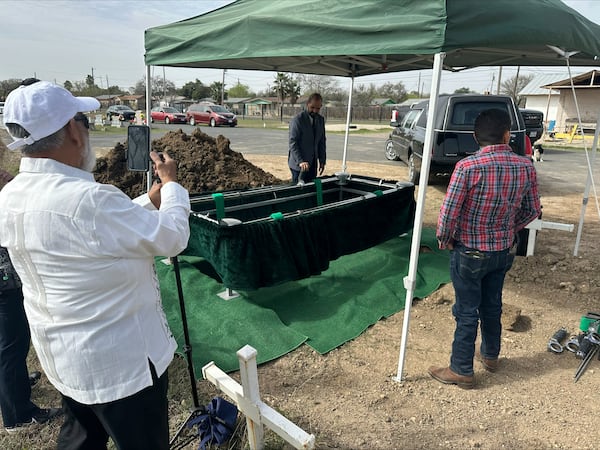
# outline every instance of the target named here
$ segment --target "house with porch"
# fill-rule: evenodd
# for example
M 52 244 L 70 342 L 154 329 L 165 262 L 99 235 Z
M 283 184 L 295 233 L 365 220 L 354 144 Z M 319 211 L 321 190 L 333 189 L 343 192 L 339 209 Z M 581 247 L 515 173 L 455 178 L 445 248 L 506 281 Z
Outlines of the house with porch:
M 546 89 L 557 90 L 559 94 L 556 119 L 556 132 L 570 133 L 578 121 L 577 109 L 573 93 L 574 89 L 583 127 L 586 134 L 591 133 L 595 130 L 600 110 L 600 70 L 593 70 L 579 75 L 573 76 L 573 90 L 571 84 L 571 80 L 567 78 L 541 86 Z

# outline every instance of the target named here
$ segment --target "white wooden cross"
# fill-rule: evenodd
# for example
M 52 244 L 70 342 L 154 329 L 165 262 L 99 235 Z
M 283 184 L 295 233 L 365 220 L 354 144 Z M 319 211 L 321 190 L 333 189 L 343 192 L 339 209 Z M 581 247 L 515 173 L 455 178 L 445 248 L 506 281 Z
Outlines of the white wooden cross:
M 262 426 L 266 426 L 292 445 L 298 449 L 313 449 L 315 444 L 315 436 L 307 433 L 285 417 L 264 403 L 260 399 L 256 359 L 257 350 L 247 344 L 237 352 L 240 366 L 241 385 L 216 366 L 212 361 L 202 368 L 203 377 L 212 383 L 234 401 L 239 409 L 246 417 L 249 445 L 251 450 L 260 450 L 264 448 L 264 430 Z
M 526 256 L 533 256 L 535 247 L 536 235 L 537 231 L 543 229 L 549 229 L 573 232 L 574 228 L 574 224 L 566 224 L 554 222 L 545 221 L 538 219 L 536 219 L 525 227 L 529 230 L 528 237 L 528 243 L 526 252 Z

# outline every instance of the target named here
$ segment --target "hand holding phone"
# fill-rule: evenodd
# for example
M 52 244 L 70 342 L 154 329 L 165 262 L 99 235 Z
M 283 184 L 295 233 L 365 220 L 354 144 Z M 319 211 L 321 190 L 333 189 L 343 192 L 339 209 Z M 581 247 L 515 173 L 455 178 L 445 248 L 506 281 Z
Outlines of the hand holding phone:
M 160 179 L 163 184 L 172 181 L 177 181 L 177 172 L 176 174 L 177 165 L 176 161 L 169 156 L 168 153 L 158 153 L 153 151 L 149 153 L 154 165 L 154 172 Z

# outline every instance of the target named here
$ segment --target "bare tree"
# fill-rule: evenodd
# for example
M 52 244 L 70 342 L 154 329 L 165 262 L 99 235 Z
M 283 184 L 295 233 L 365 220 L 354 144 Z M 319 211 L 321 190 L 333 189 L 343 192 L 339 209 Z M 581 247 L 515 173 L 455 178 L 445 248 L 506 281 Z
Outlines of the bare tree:
M 17 88 L 20 84 L 22 80 L 13 78 L 14 79 L 9 79 L 1 81 L 0 82 L 0 98 L 3 102 L 5 100 L 7 95 L 13 90 Z
M 514 99 L 515 104 L 519 105 L 522 100 L 517 94 L 533 79 L 534 75 L 518 75 L 510 78 L 501 83 L 500 94 L 510 95 Z
M 394 83 L 388 82 L 385 83 L 377 89 L 377 93 L 379 97 L 385 98 L 389 98 L 393 99 L 396 103 L 400 103 L 408 98 L 408 94 L 402 82 Z
M 339 86 L 338 82 L 333 77 L 320 75 L 297 74 L 296 81 L 301 85 L 301 92 L 305 95 L 315 92 L 320 93 L 323 97 L 329 100 L 340 97 L 341 93 L 343 97 L 343 92 Z

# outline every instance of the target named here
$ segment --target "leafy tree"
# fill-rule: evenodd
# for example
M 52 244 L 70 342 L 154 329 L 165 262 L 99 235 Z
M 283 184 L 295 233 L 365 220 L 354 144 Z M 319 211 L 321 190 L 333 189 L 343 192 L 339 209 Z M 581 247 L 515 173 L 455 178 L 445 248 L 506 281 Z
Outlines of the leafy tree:
M 173 96 L 177 94 L 177 90 L 173 81 L 166 80 L 162 77 L 158 76 L 151 77 L 151 84 L 153 97 L 168 96 Z M 135 88 L 133 90 L 134 94 L 139 95 L 145 94 L 146 90 L 146 81 L 144 77 L 136 82 Z
M 376 86 L 372 83 L 367 86 L 364 84 L 357 85 L 354 90 L 353 97 L 352 101 L 353 105 L 362 106 L 367 106 L 371 105 L 373 99 L 377 97 L 378 94 Z
M 72 88 L 71 92 L 77 96 L 87 96 L 96 97 L 106 92 L 99 87 L 93 82 L 93 78 L 91 75 L 87 75 L 85 79 L 80 81 L 76 81 L 72 84 Z
M 286 87 L 286 89 L 290 98 L 290 104 L 295 105 L 301 93 L 301 88 L 300 83 L 296 80 L 292 78 L 290 78 Z
M 274 82 L 274 87 L 277 94 L 278 100 L 280 104 L 284 102 L 287 95 L 287 87 L 290 81 L 290 76 L 284 73 L 277 72 Z
M 216 81 L 209 86 L 210 96 L 215 102 L 220 102 L 222 93 L 223 86 L 224 86 L 222 82 Z M 227 98 L 226 94 L 225 96 L 225 100 Z
M 95 84 L 94 78 L 93 76 L 88 74 L 86 77 L 85 83 L 90 89 L 94 87 L 98 87 Z
M 283 103 L 288 95 L 287 88 L 290 82 L 290 76 L 284 73 L 278 72 L 276 75 L 274 82 L 276 92 L 279 105 L 280 119 L 282 119 L 283 109 Z
M 72 91 L 73 89 L 73 85 L 70 80 L 66 80 L 63 85 L 63 87 L 69 91 Z
M 291 103 L 295 105 L 301 93 L 301 86 L 299 80 L 288 74 L 277 72 L 274 82 L 274 89 L 277 96 L 280 107 L 280 117 L 283 118 L 283 105 L 287 97 L 289 97 Z
M 385 83 L 377 89 L 377 95 L 382 98 L 392 98 L 396 103 L 400 103 L 407 99 L 408 95 L 404 86 L 402 82 L 394 83 L 389 82 Z
M 178 90 L 178 94 L 190 99 L 197 101 L 203 98 L 210 97 L 210 88 L 202 83 L 199 79 L 195 79 L 195 81 L 184 84 L 183 87 Z
M 172 96 L 176 95 L 177 90 L 175 86 L 174 82 L 171 81 L 162 77 L 152 77 L 152 91 L 153 93 L 162 95 L 163 97 Z
M 112 85 L 114 86 L 110 86 L 106 89 L 106 93 L 109 94 L 124 94 L 125 92 L 117 85 Z
M 518 96 L 518 92 L 519 92 L 533 79 L 534 75 L 530 74 L 531 75 L 521 75 L 512 77 L 508 79 L 501 83 L 500 92 L 502 94 L 509 95 L 514 99 L 515 104 L 520 105 L 523 99 Z
M 250 90 L 249 86 L 242 84 L 238 81 L 232 88 L 228 89 L 227 93 L 229 98 L 245 98 L 252 97 L 254 94 Z
M 7 95 L 13 90 L 17 88 L 20 84 L 22 80 L 20 79 L 16 79 L 12 78 L 14 79 L 9 79 L 1 81 L 0 82 L 0 98 L 3 102 L 5 100 Z

